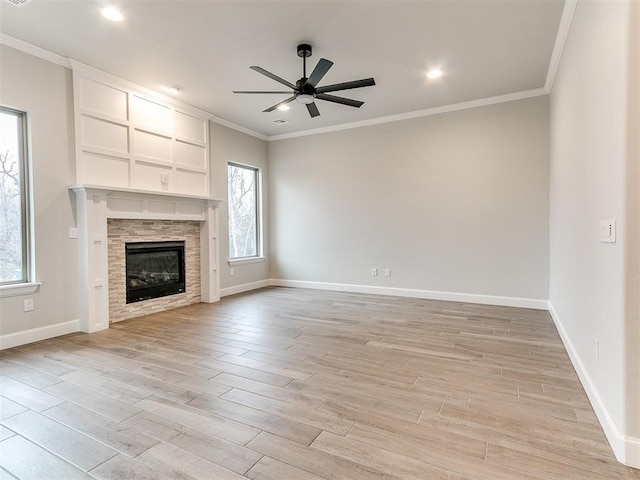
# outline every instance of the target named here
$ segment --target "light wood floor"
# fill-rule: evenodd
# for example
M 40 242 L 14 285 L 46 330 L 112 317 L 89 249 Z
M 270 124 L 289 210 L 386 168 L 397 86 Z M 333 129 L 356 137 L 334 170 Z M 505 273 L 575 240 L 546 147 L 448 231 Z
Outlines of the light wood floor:
M 640 479 L 640 473 L 616 462 L 547 312 L 382 296 L 273 288 L 228 298 L 215 305 L 201 304 L 119 323 L 97 334 L 75 334 L 1 352 L 0 477 L 48 480 L 86 478 L 111 479 L 236 479 L 303 480 L 326 479 L 487 479 Z

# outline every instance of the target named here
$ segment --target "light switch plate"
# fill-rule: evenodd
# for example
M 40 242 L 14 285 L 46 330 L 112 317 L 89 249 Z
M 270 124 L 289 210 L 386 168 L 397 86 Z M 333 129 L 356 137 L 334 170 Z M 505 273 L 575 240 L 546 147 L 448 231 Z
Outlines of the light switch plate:
M 601 221 L 600 228 L 600 241 L 604 243 L 616 243 L 616 223 L 613 219 L 611 220 L 605 220 Z

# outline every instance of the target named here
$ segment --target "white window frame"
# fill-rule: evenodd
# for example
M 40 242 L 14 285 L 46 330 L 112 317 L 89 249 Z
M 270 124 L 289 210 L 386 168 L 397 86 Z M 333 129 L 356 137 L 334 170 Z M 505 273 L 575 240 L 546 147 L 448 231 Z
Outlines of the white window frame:
M 16 115 L 20 120 L 20 151 L 18 151 L 20 166 L 21 213 L 23 278 L 17 281 L 0 283 L 0 298 L 31 294 L 37 291 L 40 283 L 35 282 L 35 251 L 33 239 L 33 213 L 32 208 L 33 204 L 32 193 L 32 165 L 30 151 L 30 133 L 28 112 L 0 104 L 0 111 Z
M 260 168 L 253 165 L 245 164 L 237 162 L 229 161 L 228 166 L 238 167 L 253 171 L 255 173 L 256 207 L 256 255 L 247 257 L 230 258 L 230 245 L 227 249 L 228 265 L 233 266 L 264 262 L 266 260 L 263 249 L 263 223 L 262 188 L 262 172 Z M 229 207 L 229 191 L 227 194 L 227 202 Z

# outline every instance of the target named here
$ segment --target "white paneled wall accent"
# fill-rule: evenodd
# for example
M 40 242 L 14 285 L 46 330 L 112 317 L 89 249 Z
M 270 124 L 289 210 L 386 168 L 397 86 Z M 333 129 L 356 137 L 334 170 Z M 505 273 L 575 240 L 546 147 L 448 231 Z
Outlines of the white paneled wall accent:
M 209 115 L 194 108 L 178 104 L 170 99 L 94 69 L 73 62 L 73 67 L 76 137 L 76 184 L 129 189 L 159 193 L 170 193 L 206 197 L 210 196 L 208 126 Z

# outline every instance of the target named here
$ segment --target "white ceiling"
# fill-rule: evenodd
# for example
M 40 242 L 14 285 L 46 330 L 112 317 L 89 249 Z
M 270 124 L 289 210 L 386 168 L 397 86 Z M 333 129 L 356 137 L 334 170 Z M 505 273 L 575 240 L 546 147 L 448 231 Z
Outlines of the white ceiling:
M 539 0 L 347 1 L 298 0 L 170 1 L 115 1 L 127 18 L 121 23 L 108 22 L 98 13 L 104 2 L 87 0 L 71 1 L 34 0 L 19 8 L 1 0 L 0 5 L 0 32 L 155 90 L 166 84 L 179 84 L 185 89 L 178 99 L 241 126 L 271 136 L 355 122 L 530 90 L 544 87 L 563 7 L 563 0 Z M 320 117 L 310 118 L 303 104 L 292 103 L 290 111 L 261 112 L 289 95 L 233 95 L 232 90 L 285 90 L 281 85 L 249 69 L 252 64 L 260 66 L 293 83 L 302 76 L 302 62 L 296 53 L 296 45 L 305 42 L 313 45 L 313 55 L 308 61 L 308 72 L 322 56 L 335 63 L 319 85 L 375 77 L 376 86 L 335 93 L 366 102 L 360 109 L 318 101 Z M 424 73 L 431 67 L 440 67 L 447 73 L 439 80 L 427 80 Z M 270 121 L 283 118 L 291 123 L 279 127 Z

